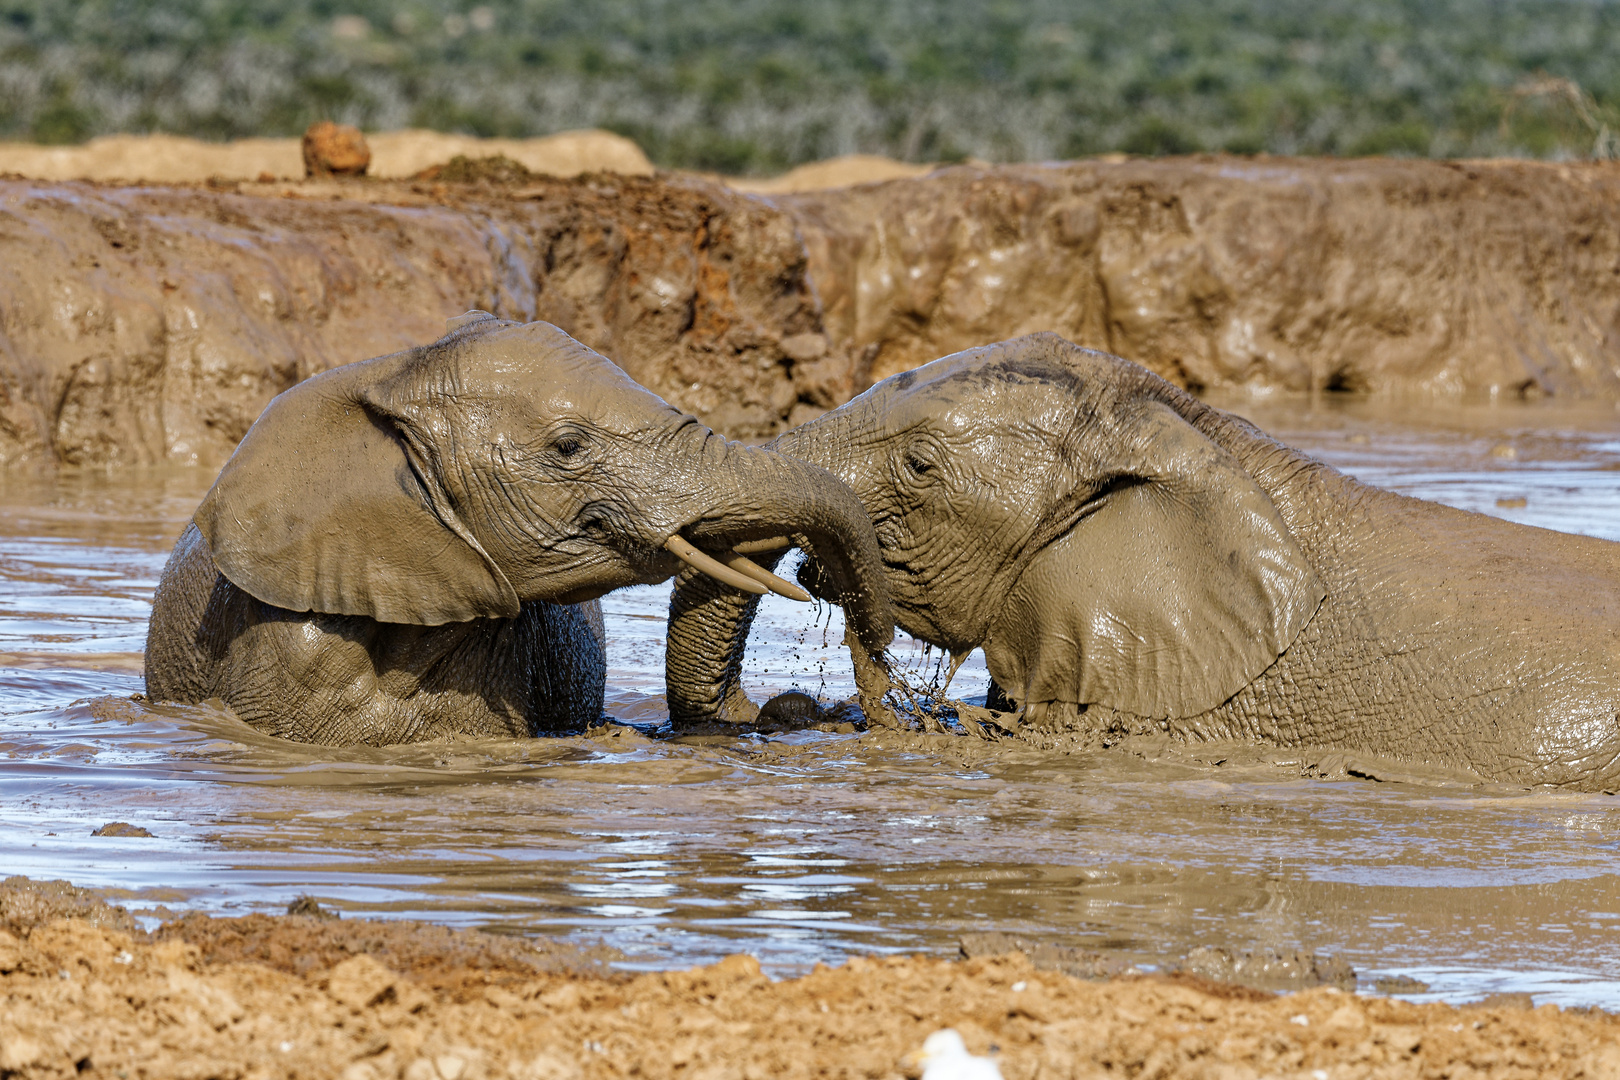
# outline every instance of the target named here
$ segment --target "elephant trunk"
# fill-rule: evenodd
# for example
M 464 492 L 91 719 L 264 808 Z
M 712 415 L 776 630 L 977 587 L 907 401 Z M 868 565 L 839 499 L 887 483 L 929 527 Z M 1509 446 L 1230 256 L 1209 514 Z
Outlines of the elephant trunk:
M 760 598 L 731 588 L 688 568 L 679 575 L 671 597 L 666 654 L 666 696 L 671 718 L 677 726 L 716 721 L 738 724 L 752 723 L 759 711 L 741 688 L 740 677 L 747 638 Z M 767 570 L 773 569 L 782 555 L 775 553 L 755 559 Z
M 731 447 L 743 470 L 759 469 L 754 491 L 793 491 L 773 529 L 771 515 L 759 504 L 740 516 L 749 521 L 748 536 L 726 533 L 731 542 L 782 535 L 804 550 L 818 568 L 816 591 L 841 603 L 856 646 L 872 657 L 880 656 L 893 637 L 893 622 L 877 540 L 869 518 L 855 494 L 832 474 L 798 455 L 811 447 L 802 428 L 759 450 Z M 671 599 L 666 664 L 667 697 L 672 720 L 678 724 L 711 722 L 748 723 L 759 711 L 739 686 L 747 637 L 760 599 L 689 569 L 680 574 Z M 766 570 L 774 569 L 783 552 L 770 550 L 753 557 Z M 707 527 L 701 524 L 686 530 L 689 539 L 701 544 Z
M 815 559 L 823 574 L 823 587 L 844 607 L 847 621 L 861 647 L 870 655 L 880 655 L 893 638 L 893 620 L 877 541 L 870 519 L 852 491 L 821 467 L 773 451 L 726 444 L 708 474 L 711 481 L 735 491 L 734 499 L 721 497 L 722 509 L 686 526 L 681 533 L 692 544 L 720 551 L 745 541 L 783 537 Z M 678 723 L 721 719 L 739 722 L 751 721 L 755 711 L 738 685 L 742 655 L 759 598 L 689 568 L 680 574 L 671 600 L 666 677 L 671 717 Z M 763 569 L 772 570 L 782 554 L 776 550 L 753 556 Z

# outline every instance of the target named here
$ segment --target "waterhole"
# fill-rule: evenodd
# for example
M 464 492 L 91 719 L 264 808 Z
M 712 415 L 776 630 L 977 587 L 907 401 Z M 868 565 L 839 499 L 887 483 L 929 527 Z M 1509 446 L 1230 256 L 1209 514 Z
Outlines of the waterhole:
M 309 747 L 262 736 L 216 709 L 137 703 L 149 600 L 168 550 L 212 478 L 189 469 L 127 472 L 0 477 L 0 871 L 100 887 L 153 924 L 175 910 L 275 911 L 304 894 L 353 917 L 412 918 L 617 946 L 632 969 L 684 966 L 747 950 L 778 975 L 862 953 L 954 953 L 963 932 L 993 930 L 1111 953 L 1143 967 L 1171 964 L 1197 946 L 1304 949 L 1349 960 L 1365 986 L 1428 986 L 1407 996 L 1465 1000 L 1491 992 L 1530 991 L 1538 1001 L 1620 1007 L 1620 800 L 1603 797 L 1302 777 L 1297 754 L 1149 758 L 1115 751 L 1063 757 L 954 735 L 807 734 L 659 739 L 666 586 L 625 590 L 604 600 L 611 644 L 607 711 L 621 722 L 582 737 L 419 744 L 378 750 Z M 1609 409 L 1326 406 L 1230 404 L 1287 440 L 1372 483 L 1517 521 L 1620 540 L 1620 415 Z M 756 701 L 790 686 L 834 700 L 854 691 L 838 613 L 770 598 L 756 626 L 747 676 Z M 987 685 L 978 655 L 957 676 L 950 692 L 972 701 Z M 919 680 L 938 660 L 904 639 L 894 652 Z M 152 837 L 90 835 L 110 820 L 142 826 Z

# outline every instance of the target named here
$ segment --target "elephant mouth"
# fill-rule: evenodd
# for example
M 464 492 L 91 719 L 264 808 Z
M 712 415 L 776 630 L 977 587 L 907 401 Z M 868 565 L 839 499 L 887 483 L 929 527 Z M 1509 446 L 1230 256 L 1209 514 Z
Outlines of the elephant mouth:
M 742 521 L 699 516 L 676 527 L 679 518 L 664 523 L 663 528 L 636 520 L 634 516 L 604 499 L 586 505 L 576 519 L 577 537 L 592 547 L 614 549 L 620 557 L 635 565 L 642 580 L 650 582 L 667 580 L 684 564 L 702 574 L 745 593 L 761 595 L 771 592 L 806 604 L 814 599 L 809 593 L 758 565 L 747 555 L 792 547 L 792 541 L 784 535 L 760 540 L 731 540 L 738 535 L 758 534 L 759 528 Z
M 928 586 L 929 579 L 919 567 L 909 560 L 897 558 L 893 551 L 885 550 L 882 557 L 887 577 L 896 624 L 916 639 L 953 652 L 969 651 L 980 646 L 988 635 L 988 628 L 970 628 L 965 632 L 953 623 L 941 620 L 939 603 Z M 822 564 L 813 556 L 807 553 L 796 574 L 798 582 L 817 600 L 837 604 L 838 591 Z

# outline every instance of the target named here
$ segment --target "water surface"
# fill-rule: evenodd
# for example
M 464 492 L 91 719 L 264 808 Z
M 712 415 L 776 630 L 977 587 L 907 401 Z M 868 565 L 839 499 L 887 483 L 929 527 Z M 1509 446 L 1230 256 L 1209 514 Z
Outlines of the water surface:
M 102 886 L 151 919 L 191 906 L 225 914 L 277 909 L 306 893 L 355 916 L 416 918 L 617 945 L 637 967 L 681 966 L 746 949 L 779 974 L 863 952 L 953 952 L 962 931 L 998 929 L 1121 954 L 1144 965 L 1170 964 L 1196 946 L 1301 948 L 1345 956 L 1364 977 L 1408 973 L 1451 1001 L 1499 990 L 1530 990 L 1540 1001 L 1620 1007 L 1620 803 L 1609 797 L 1305 778 L 1287 753 L 1213 767 L 1189 757 L 1151 762 L 1124 753 L 1060 756 L 955 737 L 817 734 L 672 740 L 648 737 L 661 719 L 665 586 L 626 590 L 605 599 L 611 641 L 608 712 L 625 722 L 576 738 L 428 743 L 380 750 L 313 748 L 262 736 L 215 709 L 135 703 L 150 595 L 170 546 L 212 478 L 187 470 L 0 478 L 0 871 Z M 1373 483 L 1524 522 L 1620 540 L 1620 414 L 1606 409 L 1378 407 L 1228 402 L 1284 438 Z M 793 685 L 835 699 L 853 691 L 838 612 L 771 600 L 760 619 L 748 665 L 755 699 Z M 155 838 L 91 838 L 91 829 L 113 819 L 146 826 Z M 952 693 L 982 693 L 985 677 L 977 657 L 958 677 Z M 905 641 L 895 650 L 921 676 L 935 660 Z

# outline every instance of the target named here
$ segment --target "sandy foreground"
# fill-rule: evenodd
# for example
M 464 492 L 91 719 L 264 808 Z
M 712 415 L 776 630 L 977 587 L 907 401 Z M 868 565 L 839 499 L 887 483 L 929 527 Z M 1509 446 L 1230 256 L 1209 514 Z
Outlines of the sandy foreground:
M 1321 988 L 1283 996 L 1181 976 L 1128 976 L 1098 983 L 1035 968 L 1023 953 L 956 961 L 919 957 L 861 959 L 774 982 L 745 954 L 692 970 L 633 975 L 612 969 L 609 956 L 557 945 L 421 924 L 339 920 L 319 914 L 221 919 L 186 914 L 145 935 L 127 913 L 69 885 L 12 879 L 0 886 L 0 1077 L 339 1077 L 345 1080 L 609 1077 L 918 1077 L 913 1055 L 932 1031 L 954 1026 L 974 1053 L 994 1055 L 1008 1080 L 1096 1077 L 1209 1078 L 1620 1077 L 1620 1019 L 1607 1013 L 1526 1007 L 1418 1005 Z

